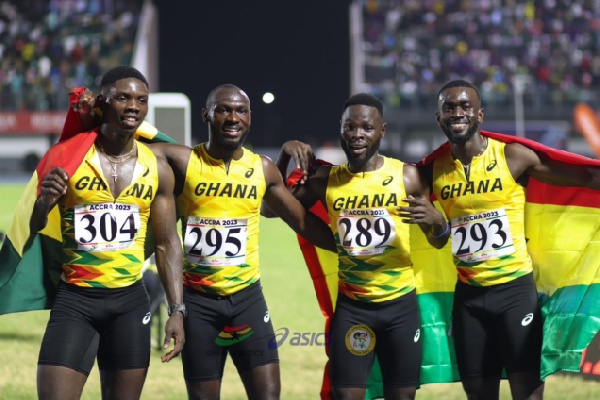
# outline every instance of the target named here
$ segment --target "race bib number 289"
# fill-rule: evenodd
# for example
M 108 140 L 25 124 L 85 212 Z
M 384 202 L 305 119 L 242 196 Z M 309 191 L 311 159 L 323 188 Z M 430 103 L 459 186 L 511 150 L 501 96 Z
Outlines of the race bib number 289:
M 349 255 L 354 256 L 371 255 L 380 254 L 396 239 L 396 231 L 393 219 L 389 214 L 387 209 L 380 208 L 376 209 L 352 209 L 342 210 L 338 218 L 337 223 L 339 238 L 342 246 Z
M 513 253 L 515 249 L 508 219 L 504 208 L 487 212 L 455 218 L 451 220 L 452 244 L 452 251 L 454 256 L 465 262 L 470 263 L 480 262 L 489 259 L 496 258 Z
M 137 205 L 116 203 L 103 203 L 99 204 L 90 204 L 76 205 L 74 208 L 74 217 L 75 239 L 78 244 L 78 249 L 90 252 L 99 251 L 108 251 L 121 250 L 129 247 L 133 242 L 140 228 L 139 208 Z

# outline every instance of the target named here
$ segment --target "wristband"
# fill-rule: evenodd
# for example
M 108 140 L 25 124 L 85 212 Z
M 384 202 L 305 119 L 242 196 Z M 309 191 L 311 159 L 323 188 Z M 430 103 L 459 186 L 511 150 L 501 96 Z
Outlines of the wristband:
M 433 237 L 435 238 L 439 238 L 444 236 L 449 232 L 450 226 L 449 222 L 447 220 L 446 223 L 446 228 L 441 234 L 437 235 L 433 234 L 433 232 L 431 232 Z
M 168 310 L 168 316 L 172 316 L 170 315 L 174 312 L 180 312 L 185 317 L 187 316 L 187 312 L 185 304 L 175 304 L 170 306 L 169 306 L 167 312 Z

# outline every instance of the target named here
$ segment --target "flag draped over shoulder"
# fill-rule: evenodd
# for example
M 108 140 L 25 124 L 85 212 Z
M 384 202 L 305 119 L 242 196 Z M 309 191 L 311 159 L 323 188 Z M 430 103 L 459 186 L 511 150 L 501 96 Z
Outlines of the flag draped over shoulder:
M 98 136 L 97 130 L 80 133 L 82 126 L 79 116 L 75 111 L 69 109 L 61 136 L 58 143 L 49 149 L 34 172 L 19 201 L 10 227 L 0 249 L 0 315 L 17 312 L 46 309 L 50 307 L 61 272 L 62 258 L 62 240 L 58 207 L 54 207 L 49 214 L 47 226 L 27 242 L 30 235 L 29 223 L 35 202 L 39 194 L 41 182 L 46 174 L 56 167 L 61 166 L 71 177 Z M 147 142 L 168 142 L 175 143 L 175 141 L 144 121 L 135 134 L 137 139 Z M 77 102 L 83 93 L 82 89 L 78 88 L 70 96 L 70 104 Z
M 459 380 L 454 354 L 453 344 L 448 335 L 450 323 L 454 286 L 456 282 L 456 273 L 449 250 L 450 244 L 445 247 L 448 251 L 437 250 L 429 245 L 425 236 L 417 225 L 410 225 L 411 257 L 414 265 L 417 284 L 417 297 L 421 314 L 421 337 L 423 341 L 423 357 L 421 367 L 420 383 L 454 382 Z M 331 319 L 333 315 L 338 289 L 338 262 L 336 254 L 316 247 L 301 236 L 297 235 L 300 247 L 313 282 L 318 302 L 325 319 L 325 332 L 329 332 Z M 383 382 L 378 362 L 376 362 L 371 372 L 367 389 L 366 399 L 374 399 L 383 398 Z M 324 400 L 332 398 L 329 374 L 329 361 L 325 367 L 320 397 Z M 329 222 L 325 206 L 318 201 L 310 210 L 325 221 Z M 291 187 L 297 183 L 302 175 L 301 170 L 294 170 L 288 178 L 287 185 Z M 321 165 L 329 164 L 321 160 L 316 160 Z
M 541 379 L 559 371 L 579 371 L 582 354 L 600 327 L 600 191 L 576 187 L 559 187 L 545 184 L 530 178 L 528 185 L 525 209 L 525 232 L 534 266 L 534 272 L 537 288 L 540 295 L 544 320 L 544 335 L 541 364 Z M 450 242 L 441 250 L 434 249 L 417 226 L 411 225 L 411 256 L 415 270 L 418 303 L 421 312 L 423 351 L 420 384 L 450 382 L 459 381 L 452 339 L 449 335 L 454 287 L 457 273 L 453 263 Z M 337 294 L 337 258 L 335 254 L 319 249 L 298 235 L 299 244 L 312 278 L 320 307 L 325 319 L 325 328 L 328 333 Z M 533 141 L 503 134 L 481 131 L 482 135 L 508 143 L 518 142 L 555 160 L 577 165 L 600 166 L 600 161 L 547 147 Z M 371 373 L 366 399 L 383 398 L 382 380 L 377 364 Z M 321 392 L 321 399 L 331 399 L 331 392 L 327 362 Z M 421 160 L 420 165 L 430 164 L 441 152 L 450 151 L 448 142 Z M 328 222 L 327 213 L 322 204 L 318 203 L 310 210 Z M 302 174 L 295 169 L 288 179 L 288 186 L 294 186 Z

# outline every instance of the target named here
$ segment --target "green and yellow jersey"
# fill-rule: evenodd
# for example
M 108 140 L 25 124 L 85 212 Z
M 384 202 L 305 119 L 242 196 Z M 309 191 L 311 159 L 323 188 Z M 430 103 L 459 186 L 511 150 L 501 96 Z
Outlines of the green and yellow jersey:
M 330 172 L 326 194 L 327 209 L 331 227 L 335 235 L 338 247 L 339 271 L 339 292 L 352 299 L 369 302 L 378 302 L 391 300 L 399 297 L 415 288 L 414 274 L 410 257 L 409 226 L 401 221 L 396 208 L 401 205 L 406 195 L 403 179 L 403 162 L 385 156 L 383 166 L 377 170 L 368 172 L 352 173 L 346 165 L 333 166 Z
M 461 162 L 453 158 L 450 151 L 445 153 L 435 160 L 433 166 L 433 190 L 451 223 L 452 250 L 460 281 L 476 286 L 486 286 L 509 282 L 532 271 L 532 261 L 527 251 L 524 230 L 525 189 L 514 180 L 507 165 L 504 151 L 505 143 L 489 138 L 487 149 L 480 155 L 473 158 L 470 166 L 469 179 Z
M 100 165 L 99 154 L 94 146 L 87 152 L 80 166 L 69 179 L 67 191 L 59 203 L 62 225 L 64 259 L 62 279 L 69 283 L 84 287 L 117 288 L 129 286 L 142 277 L 142 269 L 145 259 L 144 247 L 151 204 L 158 189 L 159 182 L 156 158 L 149 148 L 137 142 L 138 156 L 131 183 L 116 199 L 112 195 Z
M 185 256 L 184 263 L 184 284 L 202 292 L 219 295 L 229 295 L 244 289 L 259 279 L 259 246 L 258 242 L 261 202 L 265 194 L 266 186 L 261 157 L 245 149 L 240 160 L 231 160 L 228 171 L 223 161 L 212 158 L 207 152 L 204 143 L 194 147 L 187 169 L 183 191 L 178 198 L 178 211 L 182 218 L 182 226 Z

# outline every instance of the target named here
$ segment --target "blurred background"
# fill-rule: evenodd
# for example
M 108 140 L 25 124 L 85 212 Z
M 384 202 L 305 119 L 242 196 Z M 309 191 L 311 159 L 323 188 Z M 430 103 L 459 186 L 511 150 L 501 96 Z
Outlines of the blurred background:
M 188 145 L 205 141 L 208 135 L 200 114 L 208 92 L 221 83 L 235 83 L 251 97 L 253 118 L 247 146 L 274 157 L 284 140 L 301 139 L 320 149 L 331 161 L 338 162 L 339 121 L 344 101 L 352 94 L 364 90 L 384 100 L 388 132 L 382 145 L 382 153 L 415 162 L 445 140 L 435 121 L 437 90 L 447 81 L 458 77 L 473 81 L 481 91 L 486 117 L 482 129 L 528 137 L 548 145 L 598 159 L 600 131 L 596 113 L 600 106 L 600 0 L 355 0 L 286 2 L 271 0 L 256 2 L 228 0 L 5 0 L 0 2 L 0 174 L 11 176 L 32 170 L 61 130 L 71 88 L 84 85 L 97 92 L 100 78 L 107 69 L 120 64 L 134 65 L 148 77 L 153 93 L 177 93 L 179 98 L 153 96 L 155 109 L 148 118 L 161 130 Z M 588 114 L 576 114 L 582 106 Z

